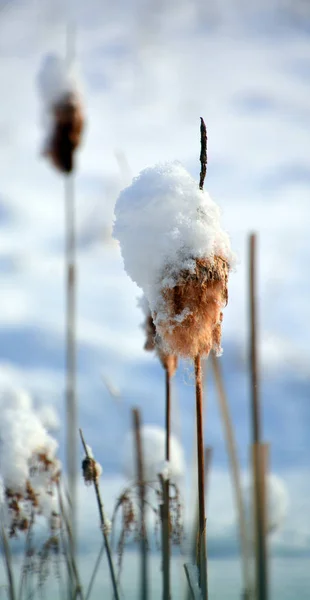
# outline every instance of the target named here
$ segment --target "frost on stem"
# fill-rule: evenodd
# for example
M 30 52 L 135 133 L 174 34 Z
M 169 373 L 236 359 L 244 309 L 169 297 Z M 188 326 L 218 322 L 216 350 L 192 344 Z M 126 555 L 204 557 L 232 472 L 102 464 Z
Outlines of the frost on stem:
M 67 67 L 64 60 L 56 56 L 48 55 L 44 60 L 38 76 L 38 84 L 44 105 L 46 119 L 47 133 L 43 150 L 43 155 L 49 158 L 57 169 L 65 173 L 70 173 L 74 167 L 74 154 L 80 143 L 84 125 L 84 118 L 81 101 L 75 79 L 72 70 Z
M 143 290 L 150 308 L 157 335 L 162 341 L 162 347 L 165 353 L 194 358 L 198 354 L 207 356 L 212 347 L 217 354 L 221 354 L 221 336 L 222 310 L 226 304 L 228 296 L 227 287 L 228 275 L 234 260 L 228 235 L 220 226 L 220 210 L 206 192 L 199 189 L 198 185 L 179 163 L 168 163 L 143 170 L 130 186 L 121 192 L 116 204 L 114 234 L 119 240 L 126 270 L 130 276 Z M 151 344 L 149 336 L 147 346 Z

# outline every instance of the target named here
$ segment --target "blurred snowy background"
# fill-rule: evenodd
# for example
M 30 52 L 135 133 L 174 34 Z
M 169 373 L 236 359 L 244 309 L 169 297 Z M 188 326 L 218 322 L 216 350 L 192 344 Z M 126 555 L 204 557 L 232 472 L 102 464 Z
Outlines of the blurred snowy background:
M 138 288 L 126 277 L 117 243 L 111 239 L 113 208 L 119 191 L 144 167 L 165 160 L 180 160 L 196 179 L 199 172 L 199 116 L 205 117 L 209 141 L 206 188 L 223 211 L 223 224 L 229 232 L 239 260 L 236 272 L 231 276 L 229 304 L 224 315 L 222 363 L 245 480 L 249 464 L 249 382 L 247 368 L 247 236 L 252 229 L 259 233 L 259 300 L 261 387 L 264 417 L 264 439 L 271 443 L 271 470 L 279 479 L 288 504 L 284 521 L 271 540 L 272 555 L 271 574 L 279 583 L 272 597 L 281 597 L 280 584 L 289 598 L 302 598 L 310 581 L 306 558 L 310 553 L 309 402 L 310 326 L 309 322 L 310 194 L 310 8 L 307 2 L 222 0 L 214 3 L 207 0 L 115 0 L 75 0 L 70 7 L 60 0 L 0 0 L 0 62 L 1 86 L 0 139 L 0 388 L 27 388 L 37 406 L 53 405 L 60 423 L 64 424 L 64 212 L 62 179 L 40 155 L 43 134 L 36 76 L 44 53 L 65 51 L 67 20 L 73 16 L 77 27 L 77 52 L 88 124 L 78 161 L 77 192 L 78 221 L 78 377 L 79 422 L 103 469 L 102 483 L 107 512 L 111 512 L 115 499 L 126 483 L 124 472 L 124 444 L 131 422 L 131 405 L 140 406 L 144 423 L 164 426 L 163 371 L 156 359 L 143 351 L 142 313 L 137 307 Z M 208 503 L 209 551 L 219 583 L 223 576 L 217 561 L 226 557 L 227 590 L 235 590 L 236 521 L 222 429 L 211 373 L 207 373 L 206 441 L 214 449 Z M 194 452 L 194 392 L 191 365 L 183 362 L 174 383 L 173 431 L 183 444 L 188 475 Z M 83 553 L 101 544 L 92 492 L 81 484 L 80 536 Z M 63 427 L 59 427 L 60 456 L 63 457 Z

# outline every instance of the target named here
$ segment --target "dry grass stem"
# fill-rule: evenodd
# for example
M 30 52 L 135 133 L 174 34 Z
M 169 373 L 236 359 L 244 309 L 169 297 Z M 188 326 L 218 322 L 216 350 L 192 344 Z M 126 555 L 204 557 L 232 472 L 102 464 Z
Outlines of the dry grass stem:
M 96 497 L 99 513 L 101 526 L 101 530 L 103 537 L 106 551 L 110 573 L 114 596 L 114 600 L 119 600 L 119 595 L 117 581 L 113 562 L 112 557 L 109 540 L 107 533 L 106 521 L 104 513 L 103 504 L 101 497 L 98 481 L 98 473 L 96 469 L 92 469 L 93 479 L 93 484 L 95 491 Z M 81 428 L 79 431 L 83 447 L 86 455 L 86 459 L 90 459 L 88 448 L 85 441 Z

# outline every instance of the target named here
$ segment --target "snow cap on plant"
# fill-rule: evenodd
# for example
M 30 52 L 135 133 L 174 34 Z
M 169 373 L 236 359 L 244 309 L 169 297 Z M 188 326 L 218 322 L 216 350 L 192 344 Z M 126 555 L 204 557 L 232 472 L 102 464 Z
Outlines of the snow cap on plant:
M 74 167 L 74 153 L 80 144 L 84 123 L 84 118 L 79 90 L 72 67 L 68 67 L 65 60 L 55 55 L 47 55 L 43 62 L 38 77 L 38 85 L 44 106 L 47 133 L 43 149 L 43 155 L 49 158 L 57 169 L 65 173 L 70 173 Z
M 167 353 L 163 347 L 162 342 L 156 332 L 156 328 L 153 319 L 146 297 L 142 296 L 139 300 L 139 305 L 142 309 L 145 318 L 142 327 L 145 333 L 146 338 L 144 348 L 147 351 L 155 351 L 163 367 L 171 378 L 175 373 L 177 368 L 178 362 L 177 356 L 171 353 Z
M 0 391 L 0 409 L 1 413 L 0 428 L 0 476 L 3 500 L 2 501 L 2 517 L 12 536 L 19 531 L 27 530 L 31 516 L 42 515 L 49 521 L 56 512 L 56 500 L 54 494 L 55 485 L 60 475 L 60 464 L 56 457 L 56 453 L 58 445 L 55 439 L 51 437 L 43 425 L 32 404 L 30 396 L 23 392 L 5 389 Z
M 221 328 L 223 307 L 227 304 L 228 294 L 227 288 L 228 274 L 233 262 L 233 256 L 228 235 L 221 227 L 219 208 L 206 192 L 202 190 L 181 164 L 172 162 L 145 169 L 133 181 L 131 185 L 122 191 L 116 203 L 115 214 L 114 236 L 119 240 L 125 268 L 130 277 L 142 288 L 148 302 L 156 330 L 163 343 L 164 350 L 169 353 L 192 358 L 199 355 L 207 356 L 212 348 L 217 354 L 221 354 Z

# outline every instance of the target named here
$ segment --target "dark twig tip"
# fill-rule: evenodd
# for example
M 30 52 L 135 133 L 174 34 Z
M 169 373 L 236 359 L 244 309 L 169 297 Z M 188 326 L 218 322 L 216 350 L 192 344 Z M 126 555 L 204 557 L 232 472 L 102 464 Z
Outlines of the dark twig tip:
M 203 190 L 204 182 L 207 170 L 207 131 L 205 123 L 203 118 L 201 116 L 200 118 L 201 122 L 200 127 L 201 141 L 201 145 L 200 160 L 201 166 L 199 186 L 201 190 Z

